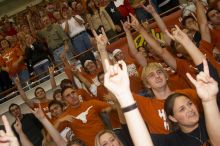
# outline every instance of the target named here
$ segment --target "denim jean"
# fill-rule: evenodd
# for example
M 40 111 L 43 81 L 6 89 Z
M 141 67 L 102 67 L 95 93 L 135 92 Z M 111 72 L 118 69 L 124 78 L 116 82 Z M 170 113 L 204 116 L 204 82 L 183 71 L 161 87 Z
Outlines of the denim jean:
M 26 69 L 22 70 L 22 71 L 18 73 L 18 76 L 21 82 L 25 82 L 29 80 L 30 76 L 28 69 Z
M 87 31 L 83 32 L 75 37 L 74 36 L 71 40 L 73 47 L 76 51 L 78 54 L 79 54 L 91 48 L 92 47 L 88 33 L 86 32 Z
M 30 75 L 28 69 L 25 69 L 23 70 L 17 74 L 11 77 L 12 80 L 14 81 L 16 77 L 17 75 L 19 79 L 23 87 L 24 85 L 25 87 L 25 83 L 30 79 Z
M 63 53 L 64 49 L 64 45 L 54 50 L 53 51 L 53 55 L 55 62 L 56 66 L 57 65 L 61 63 L 60 55 Z M 66 56 L 69 61 L 73 56 L 73 54 L 70 48 L 67 53 L 67 56 Z
M 85 32 L 87 31 L 83 32 L 75 37 L 74 37 L 71 39 L 73 47 L 76 51 L 74 51 L 78 53 L 75 55 L 77 55 L 91 48 L 92 48 L 91 42 L 89 36 L 87 32 Z M 79 56 L 78 58 L 83 65 L 85 61 L 86 60 L 95 60 L 94 53 L 93 55 L 92 51 L 89 51 Z
M 50 65 L 49 59 L 48 61 L 42 64 L 35 67 L 33 67 L 34 71 L 36 75 L 39 75 L 49 70 L 48 69 L 48 68 Z

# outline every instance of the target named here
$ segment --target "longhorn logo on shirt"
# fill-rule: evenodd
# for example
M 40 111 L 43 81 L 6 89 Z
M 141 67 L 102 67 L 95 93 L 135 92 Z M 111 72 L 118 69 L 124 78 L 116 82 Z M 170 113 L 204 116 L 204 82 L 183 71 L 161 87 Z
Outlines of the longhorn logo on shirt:
M 87 117 L 89 110 L 94 106 L 90 106 L 89 109 L 88 107 L 86 111 L 81 113 L 76 117 L 75 118 L 82 121 L 83 123 L 87 123 L 87 120 L 86 115 Z
M 3 57 L 6 63 L 10 62 L 11 60 L 12 62 L 12 57 L 11 57 L 13 52 L 8 52 L 10 53 L 5 54 Z
M 168 124 L 166 115 L 164 109 L 162 109 L 160 110 L 159 108 L 158 112 L 159 116 L 164 122 L 164 128 L 167 130 L 169 130 L 169 124 Z

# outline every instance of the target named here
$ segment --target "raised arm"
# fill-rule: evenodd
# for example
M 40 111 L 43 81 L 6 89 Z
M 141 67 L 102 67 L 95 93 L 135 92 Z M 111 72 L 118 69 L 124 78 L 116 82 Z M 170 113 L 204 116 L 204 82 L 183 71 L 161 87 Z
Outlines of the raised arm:
M 130 89 L 129 76 L 128 78 L 127 68 L 125 62 L 121 61 L 118 62 L 118 63 L 113 66 L 109 66 L 108 71 L 105 73 L 104 84 L 116 97 L 118 100 L 121 106 L 125 116 L 129 130 L 131 136 L 134 143 L 134 145 L 139 146 L 143 146 L 141 145 L 148 146 L 153 146 L 153 144 L 150 135 L 146 126 L 143 120 L 132 95 Z
M 102 34 L 98 35 L 95 30 L 92 30 L 92 32 L 95 38 L 97 43 L 97 47 L 101 57 L 101 60 L 104 70 L 105 73 L 108 69 L 108 65 L 109 67 L 110 63 L 107 50 L 106 51 L 107 42 L 108 44 L 108 39 L 104 30 L 104 28 L 101 28 Z
M 25 134 L 22 129 L 22 125 L 19 119 L 17 117 L 16 122 L 14 125 L 14 127 L 19 136 L 22 146 L 34 146 L 30 141 Z
M 5 146 L 20 146 L 18 141 L 12 130 L 10 125 L 5 115 L 4 116 L 3 114 L 2 119 L 5 129 L 5 131 L 1 130 L 0 135 L 0 145 Z
M 126 34 L 127 41 L 129 48 L 129 50 L 131 54 L 142 67 L 146 66 L 147 64 L 147 60 L 142 54 L 138 52 L 135 46 L 134 42 L 130 29 L 130 25 L 129 16 L 128 19 L 125 23 L 124 21 L 124 23 L 121 21 L 123 28 Z
M 170 38 L 171 38 L 181 44 L 186 50 L 188 54 L 189 54 L 193 61 L 196 66 L 202 63 L 203 62 L 203 58 L 205 58 L 201 51 L 199 50 L 186 34 L 181 30 L 180 29 L 178 26 L 174 26 L 177 28 L 173 31 L 173 35 L 172 35 L 167 31 L 166 31 Z
M 165 31 L 166 29 L 167 31 L 167 27 L 166 25 L 160 16 L 156 11 L 154 7 L 152 7 L 154 6 L 150 4 L 147 6 L 142 5 L 142 8 L 149 13 L 150 13 L 156 22 L 158 26 L 162 32 L 164 36 L 164 41 L 166 42 L 167 46 L 170 46 L 171 41 L 170 37 L 168 37 Z
M 220 132 L 220 115 L 218 107 L 216 98 L 219 91 L 217 82 L 210 76 L 209 71 L 208 65 L 206 60 L 203 61 L 204 68 L 204 72 L 201 72 L 197 75 L 196 80 L 192 78 L 193 77 L 189 74 L 187 74 L 187 75 L 190 80 L 194 85 L 196 87 L 197 93 L 201 99 L 204 110 L 206 126 L 208 134 L 212 144 L 215 146 L 216 146 L 220 145 L 220 138 L 219 140 L 220 135 L 219 130 Z
M 55 89 L 57 87 L 56 82 L 54 76 L 54 65 L 48 68 L 49 71 L 50 81 L 52 89 Z
M 207 42 L 211 43 L 211 37 L 210 30 L 209 30 L 207 18 L 205 13 L 205 9 L 202 3 L 203 2 L 199 0 L 195 0 L 196 10 L 197 18 L 199 26 L 202 39 L 203 40 L 207 41 Z
M 64 140 L 60 134 L 50 122 L 46 117 L 43 112 L 41 108 L 40 106 L 39 108 L 34 110 L 35 111 L 31 110 L 32 112 L 36 117 L 41 122 L 52 138 L 57 145 L 62 146 L 66 145 L 66 141 Z
M 21 85 L 20 81 L 18 77 L 16 77 L 14 81 L 16 86 L 21 98 L 23 99 L 26 105 L 33 109 L 34 107 L 34 106 L 33 102 L 29 99 L 28 98 Z
M 171 53 L 164 48 L 162 48 L 156 40 L 143 28 L 135 17 L 136 16 L 131 15 L 131 26 L 142 35 L 147 42 L 152 48 L 153 50 L 154 48 L 155 53 L 163 59 L 165 63 L 175 70 L 176 68 L 176 60 L 171 54 Z

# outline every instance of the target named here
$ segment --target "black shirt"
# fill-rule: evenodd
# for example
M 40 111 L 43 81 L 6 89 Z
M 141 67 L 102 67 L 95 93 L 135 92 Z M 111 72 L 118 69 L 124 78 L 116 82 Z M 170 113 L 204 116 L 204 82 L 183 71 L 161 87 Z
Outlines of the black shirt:
M 43 126 L 39 121 L 33 114 L 29 113 L 27 114 L 23 114 L 23 118 L 20 120 L 22 125 L 22 129 L 25 134 L 30 141 L 31 141 L 33 145 L 34 143 L 34 146 L 41 146 L 42 144 L 43 136 L 41 132 L 41 131 L 43 128 Z M 16 131 L 13 125 L 15 124 L 15 121 L 12 125 L 12 128 L 17 138 L 19 139 L 19 136 Z
M 203 116 L 199 121 L 199 125 L 196 129 L 189 133 L 185 133 L 180 130 L 177 131 L 172 133 L 168 134 L 165 139 L 165 146 L 203 146 L 201 145 L 211 146 L 208 141 L 209 141 L 209 139 L 206 128 L 205 124 L 205 120 Z
M 48 59 L 49 61 L 49 55 L 50 55 L 48 51 L 49 51 L 43 43 L 38 42 L 34 42 L 32 45 L 32 47 L 27 47 L 25 50 L 25 55 L 28 65 L 33 66 L 39 62 L 45 59 Z

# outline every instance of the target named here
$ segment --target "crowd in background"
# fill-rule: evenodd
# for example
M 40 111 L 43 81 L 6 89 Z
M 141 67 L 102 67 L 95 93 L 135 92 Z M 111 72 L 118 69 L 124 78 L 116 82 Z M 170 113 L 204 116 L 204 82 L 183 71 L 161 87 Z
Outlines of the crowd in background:
M 1 85 L 1 91 L 4 91 L 13 86 L 14 77 L 18 75 L 20 79 L 25 83 L 30 79 L 30 76 L 39 75 L 43 72 L 47 71 L 48 66 L 52 64 L 59 64 L 60 52 L 61 48 L 64 44 L 64 39 L 68 44 L 71 51 L 68 51 L 69 59 L 74 55 L 77 55 L 82 52 L 93 47 L 91 40 L 92 36 L 91 29 L 95 29 L 97 32 L 103 26 L 109 38 L 112 38 L 123 31 L 120 20 L 125 20 L 129 13 L 136 14 L 140 22 L 142 22 L 153 17 L 140 6 L 139 5 L 139 1 L 127 1 L 123 2 L 105 1 L 72 1 L 58 0 L 53 2 L 47 3 L 46 2 L 35 6 L 27 7 L 25 11 L 17 14 L 9 18 L 7 15 L 1 18 L 0 24 L 1 28 L 0 41 L 1 39 Z M 159 6 L 161 2 L 159 1 L 151 1 L 157 7 L 157 11 L 161 13 L 179 4 L 178 1 L 172 0 L 165 7 Z M 81 37 L 84 37 L 86 42 L 86 46 L 82 46 L 78 43 L 73 43 L 78 41 L 79 37 L 77 39 L 73 36 L 83 31 L 87 32 Z M 53 24 L 53 30 L 44 30 L 51 24 Z M 77 26 L 78 20 L 82 21 L 78 24 L 84 24 L 81 26 Z M 58 31 L 57 36 L 53 35 L 54 31 Z M 148 2 L 143 1 L 143 4 L 147 5 Z M 80 56 L 82 59 L 86 54 Z M 75 27 L 79 27 L 77 32 Z M 90 57 L 94 58 L 90 52 Z
M 16 119 L 10 127 L 5 115 L 2 118 L 4 125 L 0 135 L 0 144 L 7 144 L 11 146 L 23 145 L 28 146 L 54 145 L 83 146 L 107 146 L 111 145 L 118 146 L 186 146 L 215 146 L 220 145 L 220 115 L 219 110 L 220 104 L 219 79 L 220 67 L 219 61 L 220 51 L 220 1 L 190 0 L 181 6 L 180 26 L 176 25 L 169 29 L 159 14 L 180 4 L 176 0 L 159 1 L 155 0 L 149 1 L 134 0 L 130 1 L 126 0 L 102 1 L 91 0 L 83 1 L 58 1 L 28 8 L 26 12 L 16 16 L 16 22 L 6 17 L 3 18 L 1 41 L 1 54 L 0 58 L 2 91 L 12 86 L 12 80 L 25 104 L 30 108 L 32 113 L 22 113 L 19 105 L 13 102 L 9 107 L 9 113 Z M 48 71 L 53 92 L 53 98 L 48 97 L 46 91 L 40 86 L 34 90 L 35 97 L 32 101 L 26 94 L 24 87 L 32 72 L 41 79 L 46 75 L 41 73 Z M 149 19 L 154 19 L 163 35 L 163 40 L 159 40 L 151 34 L 150 24 L 145 21 Z M 60 85 L 55 80 L 55 70 L 62 67 L 68 78 L 61 81 Z M 134 33 L 141 34 L 148 45 L 137 47 L 134 42 Z M 108 50 L 110 45 L 119 41 L 124 48 L 115 48 Z M 121 38 L 117 35 L 122 32 L 126 34 Z M 79 86 L 76 79 L 84 85 Z

